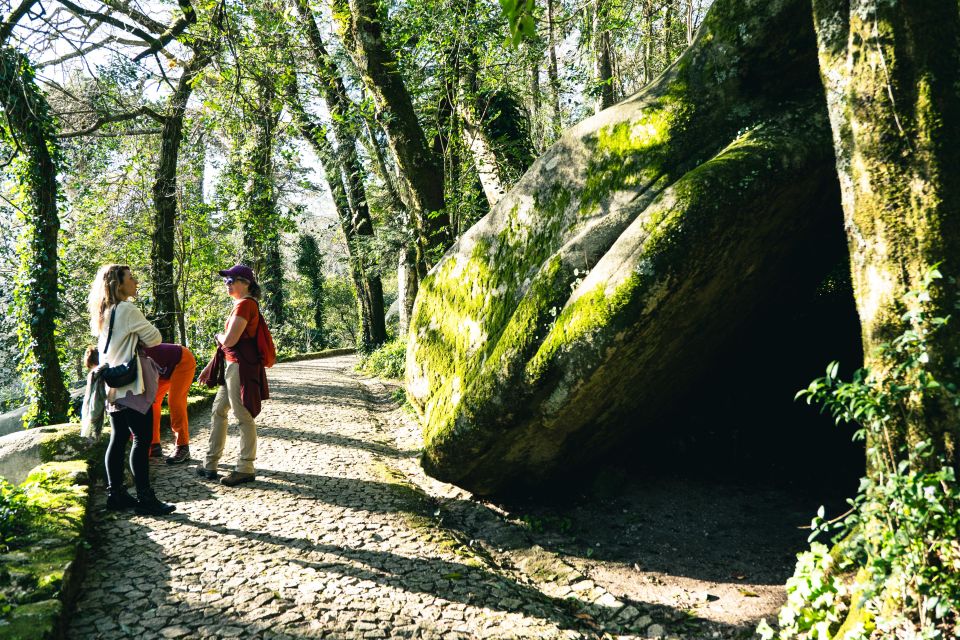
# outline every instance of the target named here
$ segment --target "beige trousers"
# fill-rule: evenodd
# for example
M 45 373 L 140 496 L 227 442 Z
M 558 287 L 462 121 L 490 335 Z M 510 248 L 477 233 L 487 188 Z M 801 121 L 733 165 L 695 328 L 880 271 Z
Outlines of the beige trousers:
M 204 465 L 207 470 L 215 470 L 222 455 L 227 437 L 227 422 L 228 410 L 232 410 L 239 423 L 240 439 L 240 453 L 235 468 L 239 473 L 255 473 L 254 462 L 256 458 L 257 442 L 256 426 L 253 417 L 241 401 L 239 369 L 239 363 L 226 361 L 224 370 L 225 386 L 220 386 L 214 401 L 212 411 L 212 422 L 208 449 Z

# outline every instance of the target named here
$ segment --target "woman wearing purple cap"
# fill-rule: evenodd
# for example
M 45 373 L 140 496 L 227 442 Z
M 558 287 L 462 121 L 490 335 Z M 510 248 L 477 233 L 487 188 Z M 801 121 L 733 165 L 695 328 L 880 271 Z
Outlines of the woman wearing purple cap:
M 257 346 L 257 331 L 261 318 L 257 301 L 262 293 L 251 268 L 242 264 L 219 272 L 224 279 L 228 293 L 234 300 L 233 308 L 226 321 L 224 332 L 216 335 L 217 349 L 214 357 L 201 374 L 199 381 L 211 386 L 220 385 L 212 408 L 212 423 L 207 455 L 203 464 L 197 467 L 197 475 L 215 481 L 218 477 L 217 466 L 225 445 L 228 409 L 232 411 L 240 424 L 240 451 L 235 470 L 220 480 L 221 484 L 230 486 L 253 481 L 255 477 L 254 461 L 256 457 L 257 437 L 254 419 L 260 410 L 260 401 L 269 395 L 265 373 Z

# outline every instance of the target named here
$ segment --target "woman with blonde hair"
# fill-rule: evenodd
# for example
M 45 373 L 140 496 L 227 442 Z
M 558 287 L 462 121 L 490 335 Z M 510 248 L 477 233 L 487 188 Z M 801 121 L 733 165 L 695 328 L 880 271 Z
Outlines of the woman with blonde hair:
M 138 282 L 127 265 L 109 264 L 100 268 L 92 284 L 89 296 L 90 325 L 92 334 L 98 338 L 100 367 L 115 367 L 129 363 L 137 369 L 134 380 L 115 388 L 107 387 L 107 410 L 111 424 L 111 435 L 105 458 L 108 487 L 107 509 L 116 510 L 134 508 L 138 514 L 165 515 L 175 510 L 175 506 L 158 501 L 150 484 L 148 459 L 152 433 L 152 409 L 158 383 L 158 373 L 153 361 L 139 355 L 140 346 L 151 347 L 161 343 L 160 333 L 129 300 L 137 295 Z M 123 461 L 126 442 L 133 435 L 130 465 L 137 491 L 137 499 L 129 495 L 123 483 Z

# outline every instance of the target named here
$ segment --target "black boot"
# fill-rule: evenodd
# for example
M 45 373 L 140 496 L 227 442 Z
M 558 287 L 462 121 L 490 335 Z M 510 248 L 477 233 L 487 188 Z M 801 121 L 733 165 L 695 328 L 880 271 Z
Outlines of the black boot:
M 123 485 L 118 487 L 108 487 L 108 492 L 106 506 L 107 510 L 119 511 L 131 509 L 138 506 L 138 500 L 129 494 Z
M 152 515 L 161 516 L 170 514 L 176 509 L 175 505 L 162 502 L 158 500 L 152 489 L 145 489 L 143 490 L 138 490 L 138 498 L 137 505 L 135 509 L 136 513 L 143 515 Z

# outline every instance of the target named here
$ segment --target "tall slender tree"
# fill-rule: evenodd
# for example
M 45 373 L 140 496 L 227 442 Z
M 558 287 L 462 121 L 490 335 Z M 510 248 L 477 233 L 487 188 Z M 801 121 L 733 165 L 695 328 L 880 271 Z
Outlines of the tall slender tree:
M 319 80 L 321 95 L 330 115 L 332 126 L 328 131 L 311 124 L 297 94 L 289 94 L 297 91 L 294 78 L 287 90 L 301 130 L 312 145 L 322 147 L 316 150 L 328 158 L 325 165 L 328 182 L 335 181 L 342 187 L 345 198 L 344 207 L 338 211 L 350 254 L 356 270 L 355 281 L 359 283 L 357 297 L 360 304 L 365 348 L 371 349 L 385 342 L 387 338 L 382 284 L 378 268 L 363 245 L 375 236 L 364 180 L 365 172 L 358 155 L 356 141 L 366 133 L 359 125 L 357 115 L 358 110 L 348 95 L 343 79 L 323 39 L 314 15 L 306 0 L 291 0 L 297 13 L 302 32 L 306 39 Z M 316 137 L 329 135 L 333 137 L 334 145 L 328 146 Z
M 57 173 L 60 153 L 55 135 L 55 127 L 46 98 L 37 86 L 32 65 L 24 55 L 5 44 L 16 23 L 33 3 L 28 1 L 19 6 L 0 28 L 0 96 L 7 122 L 0 132 L 16 157 L 16 173 L 22 195 L 21 220 L 25 228 L 19 245 L 20 261 L 15 292 L 19 341 L 22 359 L 19 367 L 28 396 L 29 408 L 23 419 L 27 427 L 62 422 L 67 419 L 69 403 L 60 365 L 57 331 L 59 310 L 58 247 L 59 230 Z
M 153 291 L 152 319 L 166 342 L 175 342 L 178 311 L 174 273 L 174 235 L 178 205 L 178 165 L 187 105 L 197 78 L 213 59 L 208 47 L 201 47 L 193 55 L 184 68 L 162 115 L 162 130 L 160 144 L 160 153 L 153 188 L 155 214 L 151 258 L 151 268 Z
M 424 277 L 427 268 L 452 242 L 448 214 L 445 208 L 443 170 L 442 163 L 430 147 L 401 73 L 396 54 L 384 40 L 385 11 L 383 5 L 375 0 L 335 0 L 335 15 L 338 19 L 345 44 L 373 97 L 378 110 L 384 113 L 382 120 L 390 146 L 410 195 L 410 203 L 418 234 L 418 273 Z

